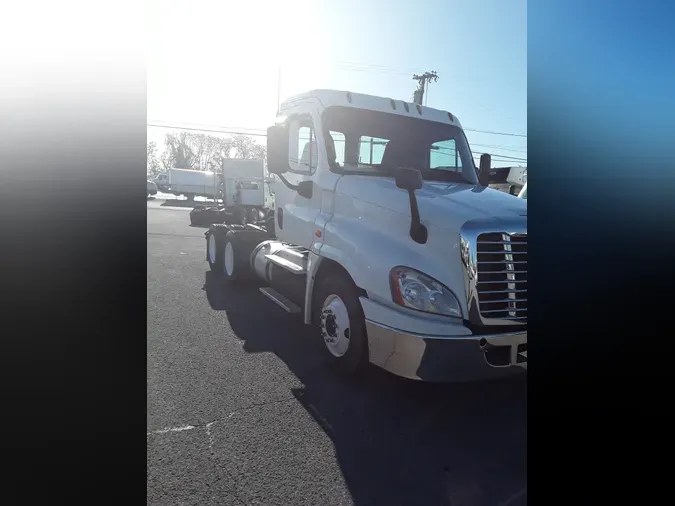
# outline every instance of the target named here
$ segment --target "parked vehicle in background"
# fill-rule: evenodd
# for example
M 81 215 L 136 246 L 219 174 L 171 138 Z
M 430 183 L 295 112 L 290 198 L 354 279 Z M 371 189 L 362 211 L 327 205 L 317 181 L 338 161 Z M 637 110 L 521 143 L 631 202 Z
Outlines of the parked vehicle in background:
M 272 195 L 270 191 L 269 183 L 265 180 L 265 164 L 263 159 L 223 159 L 221 179 L 223 180 L 223 205 L 235 214 L 250 217 L 250 221 L 258 221 L 257 216 L 264 216 L 266 210 L 272 207 Z
M 217 223 L 240 224 L 255 223 L 265 220 L 273 206 L 273 196 L 270 186 L 271 178 L 265 178 L 265 164 L 263 159 L 224 159 L 218 177 L 221 182 L 217 199 L 217 203 L 196 206 L 190 214 L 191 224 L 197 226 L 206 226 Z
M 169 184 L 169 178 L 168 173 L 164 172 L 157 175 L 152 181 L 157 185 L 159 191 L 164 192 L 168 192 Z
M 502 167 L 500 168 L 493 168 L 491 171 L 491 182 L 490 187 L 517 196 L 523 186 L 527 181 L 527 167 Z
M 452 113 L 392 99 L 334 90 L 315 90 L 282 102 L 276 124 L 267 130 L 267 170 L 275 176 L 275 209 L 268 224 L 242 225 L 215 224 L 206 233 L 206 257 L 213 275 L 228 283 L 264 281 L 260 291 L 272 302 L 289 313 L 299 313 L 305 324 L 313 325 L 327 361 L 345 376 L 360 373 L 369 362 L 406 378 L 435 381 L 465 381 L 493 378 L 524 372 L 527 368 L 527 202 L 490 188 L 491 156 L 482 155 L 477 169 L 460 122 Z
M 147 180 L 147 194 L 148 198 L 153 195 L 156 195 L 158 190 L 156 185 L 153 181 Z
M 189 200 L 193 200 L 195 196 L 205 197 L 214 199 L 217 197 L 221 181 L 215 172 L 172 168 L 161 174 L 155 179 L 155 181 L 160 191 L 178 196 L 184 196 Z

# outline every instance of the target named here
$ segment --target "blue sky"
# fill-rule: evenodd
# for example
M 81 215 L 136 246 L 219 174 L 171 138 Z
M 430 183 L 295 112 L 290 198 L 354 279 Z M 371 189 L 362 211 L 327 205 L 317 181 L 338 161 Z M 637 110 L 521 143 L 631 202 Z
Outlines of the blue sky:
M 321 0 L 222 2 L 161 2 L 156 0 L 147 7 L 150 30 L 148 62 L 148 121 L 260 129 L 267 127 L 276 110 L 278 70 L 281 66 L 281 98 L 319 87 L 333 88 L 410 100 L 415 86 L 411 73 L 437 70 L 440 80 L 430 85 L 427 106 L 449 110 L 459 117 L 465 128 L 526 135 L 527 128 L 527 21 L 525 0 L 427 0 L 414 2 L 396 1 Z M 527 158 L 527 137 L 497 135 L 467 131 L 474 152 L 489 152 L 495 155 L 495 166 L 527 164 L 497 156 Z M 148 139 L 161 142 L 165 129 L 148 128 Z M 198 72 L 181 72 L 181 62 L 192 61 Z M 242 81 L 241 74 L 254 71 L 258 77 Z

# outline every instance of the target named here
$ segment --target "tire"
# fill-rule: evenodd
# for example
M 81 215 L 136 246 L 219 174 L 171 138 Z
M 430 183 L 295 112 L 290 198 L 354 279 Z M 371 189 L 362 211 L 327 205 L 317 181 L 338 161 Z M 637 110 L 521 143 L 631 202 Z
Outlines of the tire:
M 230 282 L 248 282 L 255 279 L 255 275 L 251 267 L 250 261 L 250 257 L 253 250 L 262 240 L 266 239 L 261 232 L 248 230 L 230 230 L 225 236 L 223 244 L 223 279 Z
M 352 280 L 346 274 L 339 272 L 333 272 L 319 279 L 314 291 L 312 315 L 325 360 L 331 368 L 343 376 L 352 377 L 360 375 L 365 369 L 369 362 L 367 336 L 364 313 L 359 300 L 359 292 Z
M 219 277 L 223 275 L 224 269 L 224 238 L 228 230 L 226 227 L 211 227 L 207 237 L 207 246 L 206 257 L 211 271 Z

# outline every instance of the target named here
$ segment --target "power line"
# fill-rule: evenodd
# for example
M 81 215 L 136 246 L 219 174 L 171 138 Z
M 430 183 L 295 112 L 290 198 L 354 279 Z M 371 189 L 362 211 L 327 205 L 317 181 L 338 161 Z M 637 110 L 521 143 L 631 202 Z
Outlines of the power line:
M 525 158 L 513 157 L 505 155 L 489 153 L 483 153 L 481 152 L 475 151 L 472 153 L 479 154 L 490 154 L 493 158 L 497 157 L 508 160 L 522 162 L 526 163 L 527 159 Z
M 462 128 L 466 131 L 495 135 L 508 136 L 527 138 L 527 134 L 509 133 L 503 132 L 499 132 L 480 130 L 468 128 Z
M 266 128 L 231 126 L 223 127 L 219 126 L 194 123 L 181 123 L 159 120 L 155 120 L 147 123 L 148 126 L 151 126 L 163 128 L 183 128 L 187 130 L 192 129 L 197 129 L 206 131 L 212 129 L 223 129 L 232 130 L 238 132 L 243 131 L 241 132 L 253 131 L 261 133 L 266 132 Z
M 199 127 L 200 128 L 187 126 L 151 123 L 147 123 L 147 126 L 180 130 L 192 131 L 217 133 L 235 135 L 246 135 L 255 136 L 266 137 L 267 133 L 262 133 L 247 131 L 230 131 L 221 129 L 217 129 L 217 127 L 211 127 L 207 128 Z
M 331 64 L 338 66 L 343 66 L 356 67 L 368 69 L 379 69 L 388 70 L 396 72 L 401 72 L 407 74 L 415 73 L 419 73 L 423 72 L 420 68 L 414 69 L 406 69 L 394 67 L 387 65 L 365 63 L 345 61 L 341 60 L 337 60 Z
M 217 133 L 233 135 L 241 135 L 261 137 L 265 137 L 268 134 L 260 132 L 228 130 L 212 128 L 201 128 L 173 125 L 153 123 L 147 123 L 147 126 L 180 130 Z M 527 162 L 526 158 L 513 157 L 496 153 L 490 153 L 493 158 L 501 158 L 501 161 L 510 161 Z M 485 153 L 477 151 L 472 152 L 479 155 L 485 154 Z
M 525 149 L 518 149 L 497 145 L 490 145 L 475 143 L 471 143 L 472 146 L 477 146 L 489 148 L 498 149 L 511 152 L 527 154 L 527 150 Z

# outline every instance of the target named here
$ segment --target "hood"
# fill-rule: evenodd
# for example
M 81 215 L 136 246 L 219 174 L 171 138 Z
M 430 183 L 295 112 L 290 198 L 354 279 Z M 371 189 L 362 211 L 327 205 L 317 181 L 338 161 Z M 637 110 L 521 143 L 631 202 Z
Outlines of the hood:
M 466 184 L 431 182 L 425 182 L 422 188 L 416 191 L 421 221 L 426 224 L 445 229 L 456 231 L 468 220 L 483 218 L 510 218 L 527 216 L 527 201 L 499 190 Z M 407 192 L 396 187 L 395 181 L 391 178 L 351 175 L 340 178 L 336 192 L 349 195 L 358 200 L 364 201 L 410 218 L 410 206 Z

